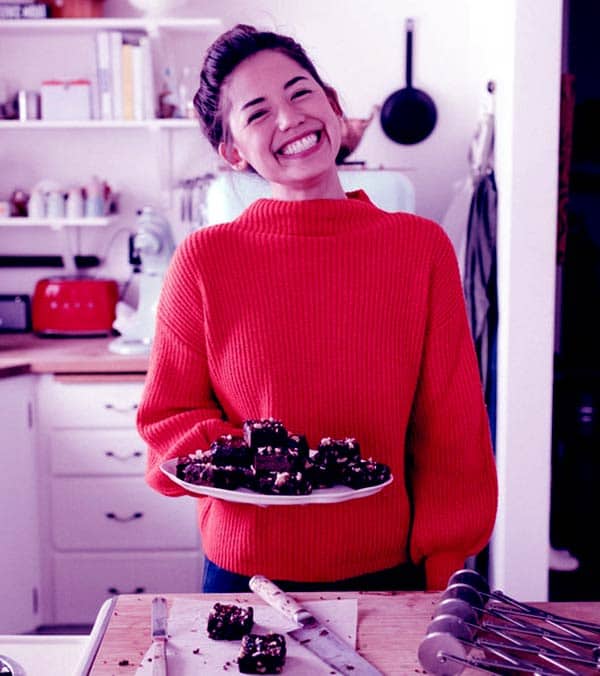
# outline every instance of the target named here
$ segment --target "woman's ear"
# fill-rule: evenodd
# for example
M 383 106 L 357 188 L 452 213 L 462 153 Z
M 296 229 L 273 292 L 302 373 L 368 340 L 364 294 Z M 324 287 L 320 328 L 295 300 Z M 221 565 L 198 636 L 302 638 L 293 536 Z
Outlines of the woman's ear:
M 343 111 L 339 101 L 338 95 L 335 89 L 331 87 L 327 86 L 325 90 L 326 95 L 334 112 L 340 117 L 343 117 Z
M 220 142 L 218 146 L 218 153 L 222 159 L 224 159 L 235 171 L 244 171 L 249 167 L 248 163 L 241 155 L 235 145 L 229 145 L 224 142 Z

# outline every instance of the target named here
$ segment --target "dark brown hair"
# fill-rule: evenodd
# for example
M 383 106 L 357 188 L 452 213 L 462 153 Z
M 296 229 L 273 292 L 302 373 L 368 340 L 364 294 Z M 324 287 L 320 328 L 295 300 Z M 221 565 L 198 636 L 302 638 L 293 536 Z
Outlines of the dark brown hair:
M 200 76 L 200 85 L 194 97 L 194 106 L 198 114 L 203 132 L 215 149 L 226 139 L 227 129 L 223 119 L 223 110 L 221 98 L 223 84 L 234 69 L 247 58 L 263 50 L 273 50 L 282 53 L 290 58 L 311 75 L 323 89 L 337 113 L 342 114 L 335 90 L 323 81 L 302 46 L 290 37 L 271 32 L 261 31 L 250 25 L 239 24 L 223 34 L 208 48 Z

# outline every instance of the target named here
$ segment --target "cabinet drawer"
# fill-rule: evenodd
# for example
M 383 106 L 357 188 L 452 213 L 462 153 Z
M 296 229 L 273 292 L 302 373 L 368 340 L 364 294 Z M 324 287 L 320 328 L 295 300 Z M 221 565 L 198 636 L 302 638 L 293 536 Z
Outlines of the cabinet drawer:
M 56 428 L 107 427 L 124 427 L 135 429 L 136 415 L 143 388 L 143 382 L 125 382 L 64 382 L 53 379 L 45 379 L 40 384 L 39 393 L 44 414 L 51 425 Z
M 132 430 L 101 430 L 60 429 L 53 431 L 48 440 L 50 448 L 52 474 L 57 475 L 72 475 L 76 474 L 103 475 L 144 474 L 146 459 L 146 443 Z
M 169 498 L 154 491 L 139 478 L 114 477 L 108 478 L 59 478 L 52 479 L 52 534 L 55 547 L 60 550 L 95 550 L 176 549 L 197 548 L 199 539 L 195 511 L 196 501 L 188 497 Z
M 123 554 L 100 555 L 80 554 L 56 554 L 53 558 L 54 596 L 54 622 L 58 624 L 92 624 L 103 601 L 115 594 L 146 593 L 196 593 L 201 591 L 202 553 L 194 552 L 127 555 Z

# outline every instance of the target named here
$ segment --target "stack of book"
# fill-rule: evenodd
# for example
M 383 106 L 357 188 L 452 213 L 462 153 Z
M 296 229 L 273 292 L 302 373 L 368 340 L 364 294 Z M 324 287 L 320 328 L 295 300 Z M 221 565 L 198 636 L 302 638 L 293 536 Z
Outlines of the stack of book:
M 100 119 L 109 120 L 130 120 L 140 121 L 155 118 L 155 92 L 153 70 L 149 38 L 144 32 L 101 30 L 96 33 L 96 58 L 98 93 L 98 114 Z
M 0 0 L 0 20 L 7 19 L 43 19 L 48 18 L 48 7 L 45 3 L 32 0 Z

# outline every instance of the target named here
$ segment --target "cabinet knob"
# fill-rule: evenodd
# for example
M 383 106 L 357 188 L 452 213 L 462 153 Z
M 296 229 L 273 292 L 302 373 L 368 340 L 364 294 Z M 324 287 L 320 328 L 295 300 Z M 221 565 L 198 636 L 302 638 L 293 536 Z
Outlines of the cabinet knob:
M 141 451 L 135 451 L 129 454 L 119 454 L 112 451 L 105 451 L 105 455 L 116 460 L 123 461 L 127 461 L 132 459 L 141 457 L 144 453 Z
M 105 513 L 106 518 L 114 520 L 123 523 L 132 521 L 143 517 L 143 512 L 135 512 L 129 516 L 125 517 L 121 517 L 113 512 Z
M 110 410 L 121 413 L 127 413 L 138 410 L 138 404 L 135 403 L 133 404 L 122 406 L 110 403 L 105 403 L 104 405 L 105 409 Z
M 145 587 L 137 587 L 133 590 L 129 592 L 122 592 L 118 590 L 120 589 L 113 587 L 107 588 L 107 592 L 112 595 L 119 595 L 123 593 L 132 594 L 140 594 L 145 593 Z

